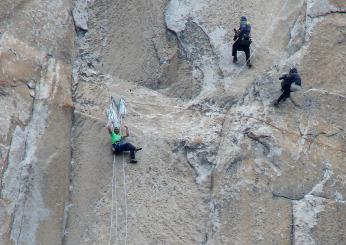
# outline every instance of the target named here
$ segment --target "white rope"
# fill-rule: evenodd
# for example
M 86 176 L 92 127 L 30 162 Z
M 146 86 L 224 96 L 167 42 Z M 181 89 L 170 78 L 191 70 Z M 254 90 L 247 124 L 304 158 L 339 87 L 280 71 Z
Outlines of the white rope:
M 126 171 L 124 159 L 124 152 L 122 155 L 122 159 L 123 175 L 123 180 L 124 192 L 125 208 L 125 245 L 127 244 L 127 240 L 128 226 L 128 211 L 127 198 L 127 194 L 126 177 Z
M 114 204 L 115 203 L 115 208 L 116 212 L 115 225 L 115 237 L 117 242 L 117 206 L 116 187 L 116 171 L 115 158 L 115 154 L 113 157 L 113 165 L 112 184 L 112 191 L 111 210 L 110 224 L 109 237 L 109 245 L 111 245 L 112 239 L 113 220 L 113 216 Z M 114 202 L 114 200 L 115 198 L 115 202 Z

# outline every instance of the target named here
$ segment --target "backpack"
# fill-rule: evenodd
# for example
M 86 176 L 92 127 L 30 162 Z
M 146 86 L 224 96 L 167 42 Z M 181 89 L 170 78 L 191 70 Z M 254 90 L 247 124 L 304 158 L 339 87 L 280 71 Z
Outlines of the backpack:
M 291 86 L 290 91 L 292 92 L 296 92 L 301 90 L 303 88 L 295 83 L 294 82 Z
M 292 81 L 293 81 L 291 85 L 291 89 L 290 87 L 291 92 L 295 92 L 301 90 L 302 88 L 301 78 L 300 78 L 299 74 L 296 73 L 291 75 L 292 77 Z
M 250 39 L 251 27 L 251 26 L 250 22 L 244 19 L 242 19 L 240 23 L 241 37 L 241 39 Z

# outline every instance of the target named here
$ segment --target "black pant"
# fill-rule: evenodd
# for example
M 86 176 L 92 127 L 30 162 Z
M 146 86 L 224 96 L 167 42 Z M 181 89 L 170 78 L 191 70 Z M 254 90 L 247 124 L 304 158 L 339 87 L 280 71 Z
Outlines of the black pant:
M 290 90 L 283 90 L 283 92 L 279 98 L 278 98 L 277 103 L 278 105 L 281 100 L 285 101 L 286 99 L 290 97 Z
M 240 40 L 236 41 L 233 45 L 232 50 L 232 57 L 233 55 L 236 59 L 237 57 L 237 51 L 244 51 L 246 56 L 246 58 L 247 62 L 250 58 L 250 43 L 248 44 L 242 44 Z
M 113 144 L 114 153 L 118 153 L 116 154 L 126 151 L 130 151 L 130 155 L 131 159 L 135 159 L 135 157 L 136 147 L 134 146 L 130 143 L 116 143 L 118 144 Z

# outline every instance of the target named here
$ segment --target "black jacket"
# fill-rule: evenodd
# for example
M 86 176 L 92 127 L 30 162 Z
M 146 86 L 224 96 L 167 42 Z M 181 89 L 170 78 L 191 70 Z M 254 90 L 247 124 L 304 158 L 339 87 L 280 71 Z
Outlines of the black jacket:
M 290 90 L 292 83 L 294 83 L 300 86 L 301 86 L 301 79 L 298 73 L 289 73 L 291 74 L 286 74 L 279 78 L 280 80 L 284 80 L 283 81 L 281 84 L 282 90 L 286 91 L 290 91 Z

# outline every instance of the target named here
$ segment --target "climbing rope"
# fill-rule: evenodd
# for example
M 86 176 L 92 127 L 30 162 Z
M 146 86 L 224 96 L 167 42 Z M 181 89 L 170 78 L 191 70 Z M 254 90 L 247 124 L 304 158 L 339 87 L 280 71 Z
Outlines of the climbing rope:
M 116 214 L 115 221 L 115 237 L 117 242 L 117 204 L 116 185 L 116 169 L 115 158 L 115 154 L 113 157 L 113 165 L 112 184 L 112 191 L 111 210 L 110 221 L 109 240 L 109 245 L 111 245 L 112 239 L 113 220 L 113 216 L 114 204 L 115 203 L 115 209 L 116 211 L 115 216 Z M 115 198 L 115 202 L 114 201 Z
M 125 169 L 126 171 L 124 157 L 124 152 L 122 155 L 122 159 L 123 175 L 123 180 L 124 192 L 125 208 L 125 245 L 127 244 L 128 222 L 128 215 L 127 198 L 127 193 L 126 178 L 126 174 Z
M 116 182 L 116 169 L 115 156 L 114 154 L 113 161 L 113 166 L 112 187 L 112 192 L 111 207 L 109 235 L 109 243 L 107 244 L 111 245 L 112 244 L 113 216 L 113 212 L 115 208 L 115 241 L 117 242 L 118 239 L 117 234 L 118 220 L 117 203 Z M 124 194 L 125 210 L 125 245 L 127 244 L 128 228 L 128 213 L 127 194 L 126 173 L 125 163 L 124 152 L 122 155 L 122 159 L 123 179 Z

